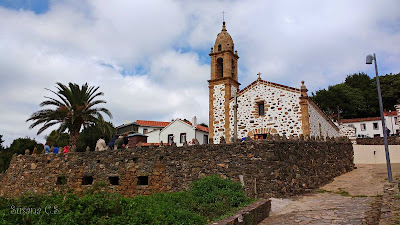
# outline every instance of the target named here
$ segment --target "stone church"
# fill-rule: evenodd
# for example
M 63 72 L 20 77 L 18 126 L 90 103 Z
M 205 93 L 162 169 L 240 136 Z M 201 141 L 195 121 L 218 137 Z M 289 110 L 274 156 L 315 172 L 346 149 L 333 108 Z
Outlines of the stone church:
M 208 80 L 209 86 L 209 138 L 215 143 L 219 143 L 222 136 L 229 143 L 235 135 L 235 113 L 237 120 L 237 138 L 249 137 L 256 139 L 263 139 L 270 135 L 278 134 L 288 136 L 294 136 L 305 135 L 319 137 L 335 137 L 340 136 L 338 128 L 307 95 L 307 89 L 302 81 L 300 88 L 295 88 L 263 80 L 260 77 L 245 88 L 239 89 L 240 84 L 238 81 L 238 69 L 237 65 L 239 57 L 230 34 L 226 30 L 225 22 L 223 22 L 222 30 L 217 36 L 214 47 L 209 54 L 211 58 L 211 79 Z

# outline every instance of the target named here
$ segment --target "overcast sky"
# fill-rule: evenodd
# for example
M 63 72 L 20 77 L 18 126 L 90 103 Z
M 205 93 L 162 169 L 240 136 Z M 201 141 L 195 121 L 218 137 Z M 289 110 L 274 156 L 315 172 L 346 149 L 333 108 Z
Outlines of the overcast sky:
M 169 121 L 175 118 L 192 118 L 195 114 L 200 122 L 208 123 L 208 81 L 210 77 L 209 52 L 222 25 L 222 11 L 224 11 L 227 28 L 233 39 L 239 55 L 239 80 L 242 89 L 256 79 L 257 72 L 261 72 L 262 79 L 298 88 L 303 79 L 310 92 L 344 81 L 346 75 L 363 71 L 371 76 L 375 73 L 372 65 L 365 65 L 365 55 L 376 52 L 380 74 L 400 73 L 400 0 L 322 1 L 274 1 L 258 0 L 218 1 L 211 0 L 193 1 L 153 0 L 122 1 L 96 0 L 47 1 L 43 0 L 0 0 L 0 133 L 8 146 L 15 138 L 28 136 L 42 142 L 51 129 L 37 137 L 37 129 L 29 130 L 26 120 L 32 113 L 40 109 L 39 104 L 51 93 L 44 88 L 54 89 L 55 82 L 98 85 L 114 117 L 111 121 L 116 125 L 139 119 Z

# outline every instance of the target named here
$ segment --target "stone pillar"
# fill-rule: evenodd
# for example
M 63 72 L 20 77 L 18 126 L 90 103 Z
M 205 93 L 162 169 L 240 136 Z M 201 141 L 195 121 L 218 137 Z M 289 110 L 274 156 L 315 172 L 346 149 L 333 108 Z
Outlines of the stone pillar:
M 300 104 L 302 124 L 302 131 L 304 136 L 310 136 L 310 125 L 309 120 L 308 101 L 308 96 L 307 91 L 308 91 L 304 84 L 304 81 L 301 81 L 302 84 L 300 89 L 301 91 Z

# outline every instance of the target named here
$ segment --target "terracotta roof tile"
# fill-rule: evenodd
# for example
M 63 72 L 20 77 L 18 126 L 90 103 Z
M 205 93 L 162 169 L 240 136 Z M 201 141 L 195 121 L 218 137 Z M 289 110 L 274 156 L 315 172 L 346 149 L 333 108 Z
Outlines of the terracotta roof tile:
M 209 131 L 208 127 L 204 127 L 204 126 L 198 124 L 196 127 L 196 129 L 203 131 L 208 133 Z M 182 121 L 192 126 L 192 123 L 187 121 L 181 120 Z
M 347 119 L 343 119 L 342 118 L 341 123 L 350 123 L 359 122 L 370 121 L 374 121 L 381 120 L 381 118 L 379 117 L 370 117 L 368 118 L 363 118 Z
M 207 127 L 205 127 L 201 125 L 197 125 L 197 129 L 201 130 L 208 133 L 209 132 L 209 128 Z
M 156 147 L 161 145 L 159 144 L 161 143 L 141 143 L 141 146 L 150 146 L 152 144 Z M 164 146 L 168 145 L 168 143 L 163 143 Z
M 140 120 L 138 120 L 135 122 L 141 126 L 145 126 L 160 127 L 166 127 L 169 123 L 170 125 L 170 122 L 154 121 Z
M 384 116 L 397 116 L 397 111 L 391 111 L 389 112 L 384 112 Z

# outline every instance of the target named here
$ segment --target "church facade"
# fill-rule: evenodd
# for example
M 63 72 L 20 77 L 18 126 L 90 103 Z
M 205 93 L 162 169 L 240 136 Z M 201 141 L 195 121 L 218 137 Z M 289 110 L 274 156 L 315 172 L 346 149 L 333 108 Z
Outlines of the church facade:
M 225 22 L 223 22 L 222 31 L 218 34 L 215 44 L 210 53 L 211 63 L 211 79 L 208 81 L 209 85 L 209 136 L 213 143 L 220 143 L 221 136 L 229 143 L 235 135 L 235 119 L 236 117 L 237 138 L 250 137 L 256 139 L 263 139 L 270 135 L 275 135 L 296 136 L 305 135 L 319 137 L 335 137 L 340 136 L 338 128 L 307 95 L 307 89 L 302 81 L 300 88 L 295 88 L 275 83 L 262 80 L 260 77 L 252 83 L 241 90 L 239 89 L 240 83 L 238 82 L 237 65 L 239 57 L 235 50 L 233 41 L 226 29 Z

